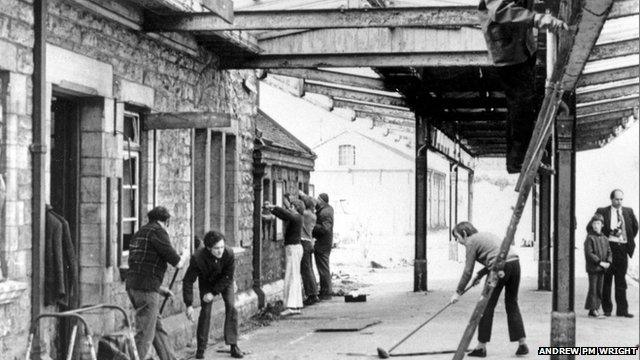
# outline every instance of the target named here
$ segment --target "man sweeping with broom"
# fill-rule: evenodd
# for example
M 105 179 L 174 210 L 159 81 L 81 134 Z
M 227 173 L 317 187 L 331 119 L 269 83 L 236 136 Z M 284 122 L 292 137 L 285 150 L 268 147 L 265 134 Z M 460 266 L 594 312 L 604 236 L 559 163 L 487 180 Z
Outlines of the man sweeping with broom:
M 500 272 L 498 281 L 481 318 L 478 330 L 478 344 L 475 349 L 466 355 L 473 357 L 486 357 L 486 343 L 490 342 L 494 310 L 502 289 L 505 288 L 505 303 L 510 341 L 518 341 L 519 345 L 516 351 L 515 355 L 524 355 L 529 352 L 526 342 L 524 326 L 518 303 L 518 294 L 520 279 L 520 266 L 518 256 L 510 249 L 506 259 L 504 270 Z M 466 285 L 470 281 L 476 261 L 486 266 L 476 277 L 477 281 L 482 277 L 483 273 L 488 273 L 499 253 L 501 240 L 496 235 L 486 232 L 480 232 L 469 222 L 461 222 L 454 227 L 452 233 L 456 240 L 466 248 L 466 256 L 465 267 L 456 291 L 451 298 L 450 303 L 457 302 L 461 294 L 465 292 Z

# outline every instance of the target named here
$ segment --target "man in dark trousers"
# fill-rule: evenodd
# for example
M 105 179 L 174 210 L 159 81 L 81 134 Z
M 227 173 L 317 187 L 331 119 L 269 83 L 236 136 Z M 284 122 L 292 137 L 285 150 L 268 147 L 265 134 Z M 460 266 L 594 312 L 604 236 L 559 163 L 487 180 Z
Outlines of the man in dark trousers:
M 490 341 L 492 330 L 494 311 L 503 288 L 505 289 L 505 308 L 507 315 L 507 320 L 509 337 L 512 342 L 518 341 L 519 345 L 515 353 L 516 356 L 526 355 L 529 351 L 526 341 L 524 325 L 518 303 L 518 297 L 520 278 L 520 270 L 519 257 L 510 249 L 506 257 L 506 261 L 502 276 L 498 280 L 497 284 L 493 291 L 482 316 L 478 328 L 478 344 L 475 349 L 466 355 L 470 357 L 487 357 L 486 344 Z M 451 303 L 455 303 L 464 292 L 466 287 L 472 276 L 474 267 L 476 261 L 485 266 L 476 276 L 476 283 L 489 272 L 500 251 L 501 239 L 495 235 L 487 232 L 480 232 L 469 222 L 461 222 L 454 227 L 452 234 L 460 244 L 464 245 L 466 250 L 465 267 L 457 288 L 451 299 Z
M 617 316 L 632 318 L 633 314 L 629 313 L 626 295 L 627 284 L 625 278 L 628 265 L 628 257 L 632 258 L 635 248 L 635 238 L 638 232 L 638 221 L 632 209 L 622 206 L 624 195 L 622 190 L 616 189 L 610 193 L 611 205 L 606 207 L 598 208 L 596 213 L 601 215 L 604 219 L 604 226 L 602 232 L 608 239 L 612 254 L 612 263 L 605 273 L 602 295 L 602 308 L 605 316 L 611 316 L 613 305 L 611 299 L 611 286 L 614 279 L 615 287 L 616 313 Z
M 145 359 L 152 342 L 158 356 L 162 360 L 172 360 L 176 358 L 167 333 L 162 324 L 159 312 L 161 302 L 161 298 L 173 296 L 172 292 L 165 287 L 161 286 L 168 263 L 177 268 L 182 268 L 188 257 L 188 252 L 184 250 L 182 258 L 171 245 L 167 231 L 170 215 L 169 211 L 165 207 L 159 206 L 153 209 L 147 214 L 149 222 L 138 230 L 134 235 L 130 244 L 128 261 L 129 267 L 126 280 L 126 291 L 135 310 L 135 321 L 136 329 L 135 342 L 140 359 Z
M 238 331 L 238 315 L 235 306 L 235 294 L 234 283 L 235 261 L 233 250 L 225 246 L 224 235 L 215 231 L 209 231 L 203 239 L 204 247 L 197 249 L 191 258 L 189 266 L 183 280 L 183 296 L 186 307 L 186 316 L 192 322 L 194 317 L 193 300 L 193 283 L 198 279 L 201 307 L 197 329 L 197 342 L 196 359 L 204 359 L 204 353 L 207 347 L 210 327 L 212 306 L 214 296 L 221 295 L 225 305 L 224 337 L 226 344 L 230 346 L 231 356 L 235 358 L 243 358 L 243 352 L 237 347 Z
M 479 6 L 482 16 L 482 27 L 489 52 L 497 71 L 500 82 L 504 90 L 508 109 L 507 120 L 507 172 L 512 173 L 520 172 L 531 136 L 539 108 L 538 101 L 536 97 L 535 74 L 536 52 L 536 40 L 533 33 L 533 27 L 555 31 L 568 30 L 567 24 L 551 15 L 537 13 L 533 11 L 534 0 L 481 0 Z
M 334 209 L 329 204 L 329 196 L 325 193 L 321 193 L 318 197 L 316 207 L 316 224 L 313 230 L 313 235 L 316 240 L 314 247 L 314 255 L 320 279 L 320 283 L 319 300 L 330 300 L 332 296 L 332 286 L 330 264 L 329 260 L 332 247 L 333 239 Z

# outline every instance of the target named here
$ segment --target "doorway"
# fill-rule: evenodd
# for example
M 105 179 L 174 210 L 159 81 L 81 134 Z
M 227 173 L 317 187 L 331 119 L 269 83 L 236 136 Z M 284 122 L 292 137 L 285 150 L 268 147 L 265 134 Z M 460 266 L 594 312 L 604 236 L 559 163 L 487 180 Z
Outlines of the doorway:
M 51 191 L 50 204 L 57 213 L 61 215 L 68 221 L 73 242 L 77 244 L 79 190 L 79 155 L 80 151 L 79 126 L 79 104 L 73 100 L 54 96 L 52 100 L 51 115 L 51 160 L 50 187 Z
M 54 95 L 51 104 L 51 131 L 50 146 L 51 150 L 50 169 L 50 206 L 55 213 L 65 219 L 69 226 L 71 240 L 78 260 L 79 228 L 79 202 L 80 198 L 79 191 L 80 141 L 80 106 L 77 100 Z M 56 351 L 59 358 L 66 354 L 70 335 L 73 324 L 68 320 L 60 320 L 57 325 Z M 79 307 L 79 291 L 76 289 L 70 292 L 67 306 L 59 305 L 57 311 L 63 311 Z M 80 269 L 76 259 L 76 263 L 71 265 L 76 267 L 76 273 Z M 73 352 L 77 354 L 77 349 Z

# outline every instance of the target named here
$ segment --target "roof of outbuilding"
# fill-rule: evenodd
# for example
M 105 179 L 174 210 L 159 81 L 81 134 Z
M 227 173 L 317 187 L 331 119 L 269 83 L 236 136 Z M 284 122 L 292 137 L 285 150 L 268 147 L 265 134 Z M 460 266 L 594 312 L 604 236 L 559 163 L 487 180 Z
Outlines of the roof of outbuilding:
M 256 138 L 261 139 L 264 144 L 271 147 L 285 149 L 297 152 L 308 157 L 316 157 L 315 153 L 308 147 L 293 135 L 281 126 L 273 119 L 261 110 L 258 110 L 258 114 L 256 116 Z

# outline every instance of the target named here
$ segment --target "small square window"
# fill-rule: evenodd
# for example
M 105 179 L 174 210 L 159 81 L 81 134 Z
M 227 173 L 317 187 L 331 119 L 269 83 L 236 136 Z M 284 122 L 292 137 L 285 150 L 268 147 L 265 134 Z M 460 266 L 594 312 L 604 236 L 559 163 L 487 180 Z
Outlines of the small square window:
M 355 146 L 351 145 L 340 145 L 339 148 L 339 166 L 354 166 L 355 164 Z
M 136 113 L 126 111 L 124 115 L 123 126 L 123 138 L 124 142 L 129 144 L 135 147 L 139 147 L 140 141 L 140 116 Z

